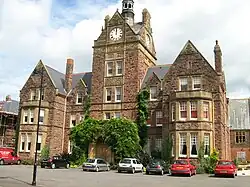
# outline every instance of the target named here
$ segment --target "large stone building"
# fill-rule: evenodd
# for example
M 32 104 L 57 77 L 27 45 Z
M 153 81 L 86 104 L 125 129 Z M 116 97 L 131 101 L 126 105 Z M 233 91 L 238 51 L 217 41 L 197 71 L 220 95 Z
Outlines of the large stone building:
M 17 122 L 18 116 L 19 102 L 11 99 L 11 96 L 7 95 L 5 101 L 0 101 L 0 147 L 15 147 L 15 142 Z
M 241 160 L 245 160 L 249 161 L 250 159 L 250 98 L 246 99 L 230 99 L 229 104 L 229 122 L 230 126 L 231 146 L 232 158 L 237 158 Z
M 151 25 L 151 16 L 147 9 L 142 10 L 142 22 L 134 22 L 134 0 L 122 0 L 122 14 L 117 10 L 112 17 L 106 16 L 104 22 L 104 26 L 100 35 L 94 42 L 93 53 L 92 73 L 73 74 L 73 60 L 68 60 L 65 74 L 44 65 L 40 62 L 35 70 L 44 69 L 42 112 L 40 116 L 41 126 L 38 144 L 42 146 L 46 144 L 50 146 L 51 154 L 59 153 L 65 151 L 70 151 L 70 144 L 68 136 L 71 125 L 79 122 L 83 113 L 83 104 L 87 94 L 91 96 L 91 117 L 99 119 L 106 119 L 124 117 L 131 119 L 136 119 L 136 96 L 140 89 L 148 87 L 150 91 L 150 119 L 148 120 L 149 130 L 148 150 L 161 149 L 161 143 L 166 135 L 171 135 L 174 143 L 173 152 L 173 157 L 197 157 L 199 146 L 204 141 L 207 155 L 215 148 L 220 151 L 220 158 L 230 158 L 230 150 L 229 129 L 227 122 L 228 105 L 226 95 L 226 87 L 222 64 L 221 50 L 217 41 L 214 49 L 215 57 L 215 70 L 189 40 L 173 63 L 174 64 L 156 65 L 156 54 Z M 21 115 L 21 125 L 19 143 L 21 152 L 28 157 L 33 156 L 38 104 L 39 95 L 40 75 L 32 74 L 21 91 L 20 95 Z M 110 152 L 104 144 L 90 148 L 92 153 L 110 160 Z

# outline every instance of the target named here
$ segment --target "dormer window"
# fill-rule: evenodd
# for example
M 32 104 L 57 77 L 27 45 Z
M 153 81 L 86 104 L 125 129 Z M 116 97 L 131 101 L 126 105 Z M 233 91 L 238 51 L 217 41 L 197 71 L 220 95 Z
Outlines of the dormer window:
M 201 88 L 201 77 L 194 77 L 192 78 L 193 82 L 193 90 L 200 90 Z
M 188 79 L 186 78 L 181 78 L 179 79 L 180 85 L 180 91 L 186 91 L 188 88 Z
M 76 104 L 82 104 L 83 102 L 82 94 L 78 93 L 77 92 Z

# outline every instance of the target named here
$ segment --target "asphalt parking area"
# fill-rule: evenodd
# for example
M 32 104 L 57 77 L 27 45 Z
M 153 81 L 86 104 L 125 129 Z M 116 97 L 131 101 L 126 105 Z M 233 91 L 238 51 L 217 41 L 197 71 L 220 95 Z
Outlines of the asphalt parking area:
M 234 178 L 218 178 L 212 177 L 208 175 L 197 175 L 192 177 L 174 176 L 174 177 L 166 175 L 162 176 L 158 175 L 147 175 L 144 173 L 138 173 L 134 174 L 126 173 L 118 173 L 117 171 L 103 172 L 84 172 L 80 169 L 54 169 L 56 170 L 38 168 L 37 177 L 37 186 L 52 187 L 60 186 L 61 187 L 95 187 L 99 186 L 106 187 L 132 187 L 130 186 L 143 187 L 151 186 L 164 187 L 168 186 L 171 187 L 192 187 L 196 186 L 209 187 L 213 186 L 216 187 L 228 187 L 245 186 L 249 186 L 250 182 L 250 177 L 244 176 L 246 177 L 241 176 Z M 31 183 L 32 177 L 32 166 L 0 166 L 0 187 L 9 187 L 16 186 L 11 183 L 19 183 L 21 187 L 29 186 L 28 183 Z

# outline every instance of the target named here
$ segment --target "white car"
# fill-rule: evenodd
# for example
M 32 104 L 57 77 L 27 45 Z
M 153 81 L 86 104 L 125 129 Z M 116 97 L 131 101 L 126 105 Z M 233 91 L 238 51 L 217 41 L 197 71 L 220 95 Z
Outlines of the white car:
M 118 168 L 118 173 L 122 172 L 123 171 L 130 172 L 134 174 L 136 172 L 143 172 L 143 166 L 137 159 L 133 158 L 126 158 L 122 159 L 119 163 Z

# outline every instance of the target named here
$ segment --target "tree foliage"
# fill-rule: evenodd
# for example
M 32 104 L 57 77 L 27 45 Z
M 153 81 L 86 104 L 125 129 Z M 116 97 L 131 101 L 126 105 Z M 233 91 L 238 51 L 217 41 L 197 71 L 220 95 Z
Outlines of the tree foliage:
M 172 138 L 169 136 L 167 136 L 164 140 L 162 146 L 162 158 L 166 163 L 170 164 L 172 161 L 172 149 L 173 145 Z
M 137 96 L 137 114 L 136 123 L 138 127 L 138 132 L 140 139 L 140 145 L 143 149 L 146 144 L 147 144 L 148 132 L 147 122 L 149 114 L 148 109 L 148 103 L 150 95 L 149 91 L 146 89 L 142 89 Z
M 139 148 L 140 150 L 139 139 L 137 125 L 130 120 L 121 118 L 117 119 L 113 118 L 105 123 L 104 128 L 103 138 L 105 143 L 108 145 L 115 154 L 116 158 L 119 159 L 126 157 L 135 157 L 137 152 Z
M 41 158 L 39 159 L 43 160 L 48 159 L 50 155 L 50 150 L 48 145 L 46 145 L 42 148 L 41 153 Z
M 86 95 L 85 98 L 84 106 L 83 107 L 84 115 L 84 119 L 88 119 L 90 116 L 90 110 L 91 104 L 90 95 Z

